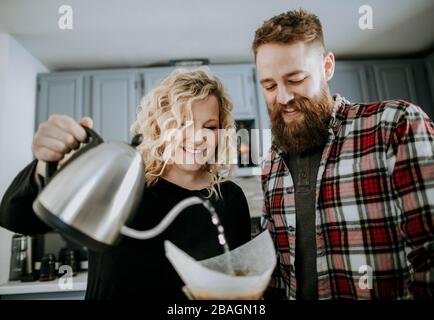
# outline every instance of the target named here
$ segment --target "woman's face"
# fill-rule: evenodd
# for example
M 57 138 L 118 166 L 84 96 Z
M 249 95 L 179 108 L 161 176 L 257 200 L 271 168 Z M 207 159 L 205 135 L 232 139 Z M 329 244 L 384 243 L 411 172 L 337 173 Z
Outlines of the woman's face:
M 176 148 L 174 156 L 174 167 L 184 171 L 198 171 L 210 160 L 214 159 L 216 148 L 218 141 L 218 130 L 220 126 L 219 119 L 219 104 L 217 99 L 214 95 L 210 95 L 205 99 L 192 104 L 192 109 L 193 121 L 186 124 L 186 128 L 183 133 L 181 144 Z

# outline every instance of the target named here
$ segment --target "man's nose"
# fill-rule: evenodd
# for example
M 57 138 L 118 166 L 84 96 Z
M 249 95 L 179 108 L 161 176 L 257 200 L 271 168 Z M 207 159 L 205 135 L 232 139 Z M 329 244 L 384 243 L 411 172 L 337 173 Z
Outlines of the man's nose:
M 282 105 L 286 105 L 287 104 L 294 98 L 294 94 L 287 88 L 283 86 L 279 87 L 281 88 L 278 88 L 277 98 L 277 102 Z

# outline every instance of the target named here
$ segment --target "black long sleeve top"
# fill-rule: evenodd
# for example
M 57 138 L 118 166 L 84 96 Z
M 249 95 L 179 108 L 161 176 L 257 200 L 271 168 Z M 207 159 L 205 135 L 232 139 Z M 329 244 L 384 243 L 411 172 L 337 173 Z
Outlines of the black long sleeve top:
M 162 234 L 150 240 L 139 240 L 123 237 L 118 245 L 102 253 L 89 250 L 89 266 L 86 299 L 141 299 L 164 300 L 182 300 L 186 298 L 182 291 L 183 282 L 165 255 L 163 243 L 167 239 L 197 260 L 208 258 L 224 252 L 217 241 L 217 231 L 212 224 L 209 212 L 203 206 L 197 205 L 185 209 Z M 0 225 L 12 231 L 29 235 L 49 232 L 50 228 L 36 216 L 32 208 L 32 204 L 39 191 L 33 177 L 37 162 L 35 160 L 19 173 L 8 188 L 0 205 Z M 179 201 L 191 196 L 202 196 L 207 194 L 206 190 L 188 190 L 161 178 L 155 185 L 145 188 L 139 208 L 133 219 L 129 222 L 128 226 L 140 230 L 146 230 L 156 226 Z M 221 183 L 220 187 L 223 199 L 211 199 L 225 231 L 225 235 L 230 249 L 235 248 L 250 240 L 250 215 L 245 195 L 239 186 L 231 181 Z

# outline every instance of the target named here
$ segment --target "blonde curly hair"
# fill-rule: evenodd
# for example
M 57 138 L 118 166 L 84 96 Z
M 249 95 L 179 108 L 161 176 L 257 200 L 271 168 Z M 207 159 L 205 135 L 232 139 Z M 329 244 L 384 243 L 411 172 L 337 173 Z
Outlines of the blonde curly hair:
M 192 103 L 205 100 L 208 96 L 212 95 L 216 97 L 219 105 L 219 130 L 219 135 L 216 153 L 217 161 L 205 164 L 202 169 L 208 171 L 209 175 L 208 198 L 215 194 L 217 198 L 221 198 L 219 185 L 231 176 L 231 164 L 236 148 L 231 141 L 235 132 L 235 124 L 232 115 L 233 105 L 220 80 L 210 73 L 209 69 L 201 67 L 193 70 L 177 69 L 165 78 L 161 80 L 159 84 L 141 99 L 136 121 L 132 125 L 130 130 L 132 135 L 142 134 L 143 138 L 142 142 L 136 149 L 141 153 L 145 170 L 145 185 L 149 186 L 156 183 L 161 177 L 173 151 L 181 142 L 179 135 L 174 146 L 167 143 L 174 128 L 178 133 L 185 129 L 186 123 L 193 121 L 192 110 Z

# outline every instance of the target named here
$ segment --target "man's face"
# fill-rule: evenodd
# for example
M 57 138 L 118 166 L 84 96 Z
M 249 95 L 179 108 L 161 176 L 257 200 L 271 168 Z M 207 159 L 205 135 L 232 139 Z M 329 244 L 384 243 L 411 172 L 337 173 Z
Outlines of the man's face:
M 297 42 L 291 45 L 271 43 L 260 46 L 257 51 L 256 62 L 258 72 L 268 110 L 271 118 L 274 138 L 279 147 L 290 153 L 302 153 L 324 144 L 327 137 L 327 123 L 332 111 L 332 99 L 329 93 L 327 82 L 333 75 L 334 65 L 334 57 L 332 53 L 324 54 L 319 46 L 307 45 L 303 42 Z

